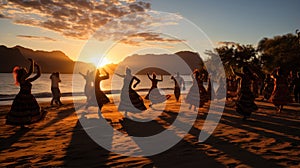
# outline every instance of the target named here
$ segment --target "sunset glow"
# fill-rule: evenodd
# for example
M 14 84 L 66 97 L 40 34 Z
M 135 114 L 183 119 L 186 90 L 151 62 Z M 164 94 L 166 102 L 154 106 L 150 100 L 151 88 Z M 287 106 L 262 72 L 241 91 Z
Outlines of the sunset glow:
M 105 56 L 97 65 L 97 67 L 102 67 L 110 63 L 111 63 Z

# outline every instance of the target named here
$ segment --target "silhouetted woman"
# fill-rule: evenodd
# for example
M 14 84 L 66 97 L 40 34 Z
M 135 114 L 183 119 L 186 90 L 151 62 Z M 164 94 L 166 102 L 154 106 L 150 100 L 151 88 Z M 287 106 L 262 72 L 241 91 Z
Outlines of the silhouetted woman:
M 294 86 L 293 90 L 294 90 L 295 101 L 296 103 L 300 103 L 300 72 L 298 72 L 296 77 L 293 82 L 293 86 Z
M 127 116 L 127 112 L 139 112 L 143 111 L 147 109 L 144 104 L 142 97 L 138 95 L 138 93 L 134 90 L 132 89 L 135 88 L 140 82 L 140 81 L 137 77 L 132 75 L 131 72 L 132 71 L 128 68 L 126 68 L 126 75 L 122 75 L 115 73 L 120 77 L 122 77 L 124 82 L 123 85 L 121 92 L 120 99 L 120 103 L 118 109 L 120 111 L 125 111 L 125 116 Z M 136 81 L 137 82 L 133 84 L 134 81 Z
M 209 76 L 208 80 L 207 95 L 207 99 L 210 100 L 214 100 L 215 96 L 215 92 L 214 89 L 212 81 L 211 83 L 211 79 Z
M 10 110 L 6 118 L 6 124 L 11 125 L 18 125 L 22 127 L 20 128 L 25 128 L 24 125 L 28 125 L 39 121 L 43 119 L 45 116 L 47 112 L 41 109 L 35 98 L 31 93 L 32 84 L 30 83 L 32 82 L 39 78 L 41 75 L 40 69 L 39 65 L 35 63 L 32 59 L 28 59 L 31 63 L 29 71 L 25 70 L 27 68 L 15 67 L 13 72 L 15 77 L 16 85 L 20 86 L 20 90 L 18 94 L 16 96 L 14 100 Z M 37 73 L 35 76 L 31 77 L 30 76 L 34 70 L 34 67 L 36 67 Z
M 255 97 L 251 90 L 251 85 L 252 81 L 257 79 L 257 77 L 253 71 L 247 66 L 243 66 L 243 73 L 241 73 L 235 72 L 232 68 L 233 73 L 238 76 L 241 77 L 241 86 L 236 105 L 236 111 L 245 117 L 242 119 L 246 120 L 249 116 L 250 118 L 251 113 L 257 110 L 258 110 L 258 108 L 256 104 L 254 103 Z
M 104 68 L 102 69 L 105 74 L 103 75 L 101 75 L 99 70 L 96 70 L 94 85 L 95 89 L 95 96 L 91 98 L 91 101 L 87 102 L 87 107 L 95 105 L 96 102 L 99 107 L 101 111 L 102 106 L 105 104 L 109 103 L 110 101 L 109 99 L 101 89 L 100 84 L 102 80 L 106 80 L 109 79 L 109 75 L 107 71 Z
M 60 102 L 61 93 L 59 88 L 59 84 L 61 81 L 59 76 L 59 72 L 56 72 L 52 73 L 50 77 L 51 81 L 51 85 L 52 99 L 50 104 L 52 107 L 54 101 L 56 104 L 61 106 L 62 105 L 63 105 L 61 101 Z
M 87 99 L 88 100 L 86 100 L 88 104 L 89 100 L 90 102 L 93 94 L 92 93 L 94 89 L 94 80 L 95 76 L 93 75 L 95 75 L 94 71 L 91 71 L 90 73 L 89 69 L 86 73 L 86 75 L 82 74 L 84 73 L 79 72 L 79 73 L 85 80 L 86 81 L 84 89 L 84 93 Z
M 185 83 L 183 79 L 179 74 L 179 72 L 176 73 L 178 74 L 174 77 L 175 76 L 171 76 L 171 79 L 174 80 L 175 85 L 174 88 L 174 93 L 177 103 L 179 100 L 179 98 L 181 94 L 181 88 L 182 86 L 184 91 L 185 89 Z
M 274 79 L 270 77 L 272 76 L 269 74 L 267 74 L 265 79 L 264 82 L 264 98 L 265 100 L 269 100 L 271 96 L 274 89 Z
M 202 107 L 204 103 L 205 102 L 201 101 L 201 87 L 203 91 L 204 90 L 205 90 L 204 86 L 203 89 L 201 86 L 202 81 L 201 83 L 200 74 L 199 72 L 196 68 L 193 73 L 192 75 L 193 83 L 188 93 L 187 92 L 186 100 L 185 98 L 186 103 L 190 104 L 189 109 L 191 109 L 193 105 L 194 107 L 194 111 L 198 111 L 197 110 L 198 107 Z M 203 95 L 202 96 L 203 98 Z
M 227 99 L 226 87 L 226 82 L 224 82 L 223 78 L 220 78 L 219 83 L 218 82 L 219 86 L 216 92 L 216 98 L 218 99 L 222 99 L 226 97 Z M 226 94 L 224 94 L 225 92 Z
M 279 112 L 281 112 L 283 110 L 283 106 L 288 104 L 290 100 L 290 96 L 288 84 L 287 77 L 285 76 L 283 71 L 282 68 L 278 68 L 274 70 L 271 76 L 272 77 L 274 78 L 275 85 L 274 90 L 270 99 L 271 101 L 276 107 L 278 111 Z
M 163 75 L 161 75 L 161 79 L 157 79 L 156 77 L 157 77 L 155 73 L 153 71 L 152 75 L 152 79 L 149 74 L 148 72 L 147 75 L 149 79 L 150 79 L 152 84 L 150 89 L 148 93 L 145 97 L 145 99 L 147 99 L 151 101 L 151 104 L 148 106 L 153 106 L 151 105 L 161 103 L 163 102 L 170 98 L 170 95 L 165 96 L 160 93 L 157 86 L 158 82 L 162 82 L 163 80 Z

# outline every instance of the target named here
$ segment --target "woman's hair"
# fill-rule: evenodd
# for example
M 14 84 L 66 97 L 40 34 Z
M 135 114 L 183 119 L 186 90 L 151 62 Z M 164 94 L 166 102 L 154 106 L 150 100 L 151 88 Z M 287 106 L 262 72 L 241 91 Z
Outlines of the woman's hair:
M 243 73 L 247 73 L 247 74 L 251 73 L 251 72 L 248 66 L 243 66 Z
M 153 72 L 152 75 L 154 77 L 156 77 L 157 76 L 155 72 Z
M 23 76 L 27 73 L 26 69 L 18 66 L 16 66 L 15 68 L 14 66 L 13 72 L 13 76 L 15 80 L 15 85 L 19 86 L 20 84 L 20 83 L 22 76 Z
M 200 77 L 200 73 L 198 69 L 195 69 L 193 72 L 193 73 L 195 76 L 196 77 Z
M 131 74 L 131 69 L 127 67 L 126 68 L 126 74 Z

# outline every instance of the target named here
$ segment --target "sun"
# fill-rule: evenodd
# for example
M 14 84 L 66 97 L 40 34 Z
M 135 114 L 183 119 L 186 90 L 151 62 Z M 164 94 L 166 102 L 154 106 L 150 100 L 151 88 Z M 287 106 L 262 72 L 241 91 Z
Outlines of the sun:
M 102 67 L 110 63 L 110 62 L 105 56 L 103 59 L 99 61 L 98 66 L 98 67 Z

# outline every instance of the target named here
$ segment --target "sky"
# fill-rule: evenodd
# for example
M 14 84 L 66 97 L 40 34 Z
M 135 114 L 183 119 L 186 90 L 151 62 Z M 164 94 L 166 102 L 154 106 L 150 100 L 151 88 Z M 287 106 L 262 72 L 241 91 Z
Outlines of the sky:
M 159 53 L 173 53 L 183 50 L 190 50 L 198 52 L 202 55 L 205 50 L 210 50 L 226 42 L 231 42 L 256 45 L 264 37 L 271 38 L 275 36 L 290 33 L 294 33 L 296 29 L 300 29 L 300 0 L 254 0 L 250 1 L 242 0 L 206 0 L 150 0 L 141 1 L 129 0 L 86 0 L 69 1 L 65 0 L 0 0 L 0 44 L 9 47 L 19 45 L 36 50 L 44 50 L 48 51 L 61 50 L 73 60 L 77 60 L 89 62 L 97 62 L 108 63 L 112 62 L 117 63 L 129 55 L 136 54 Z

